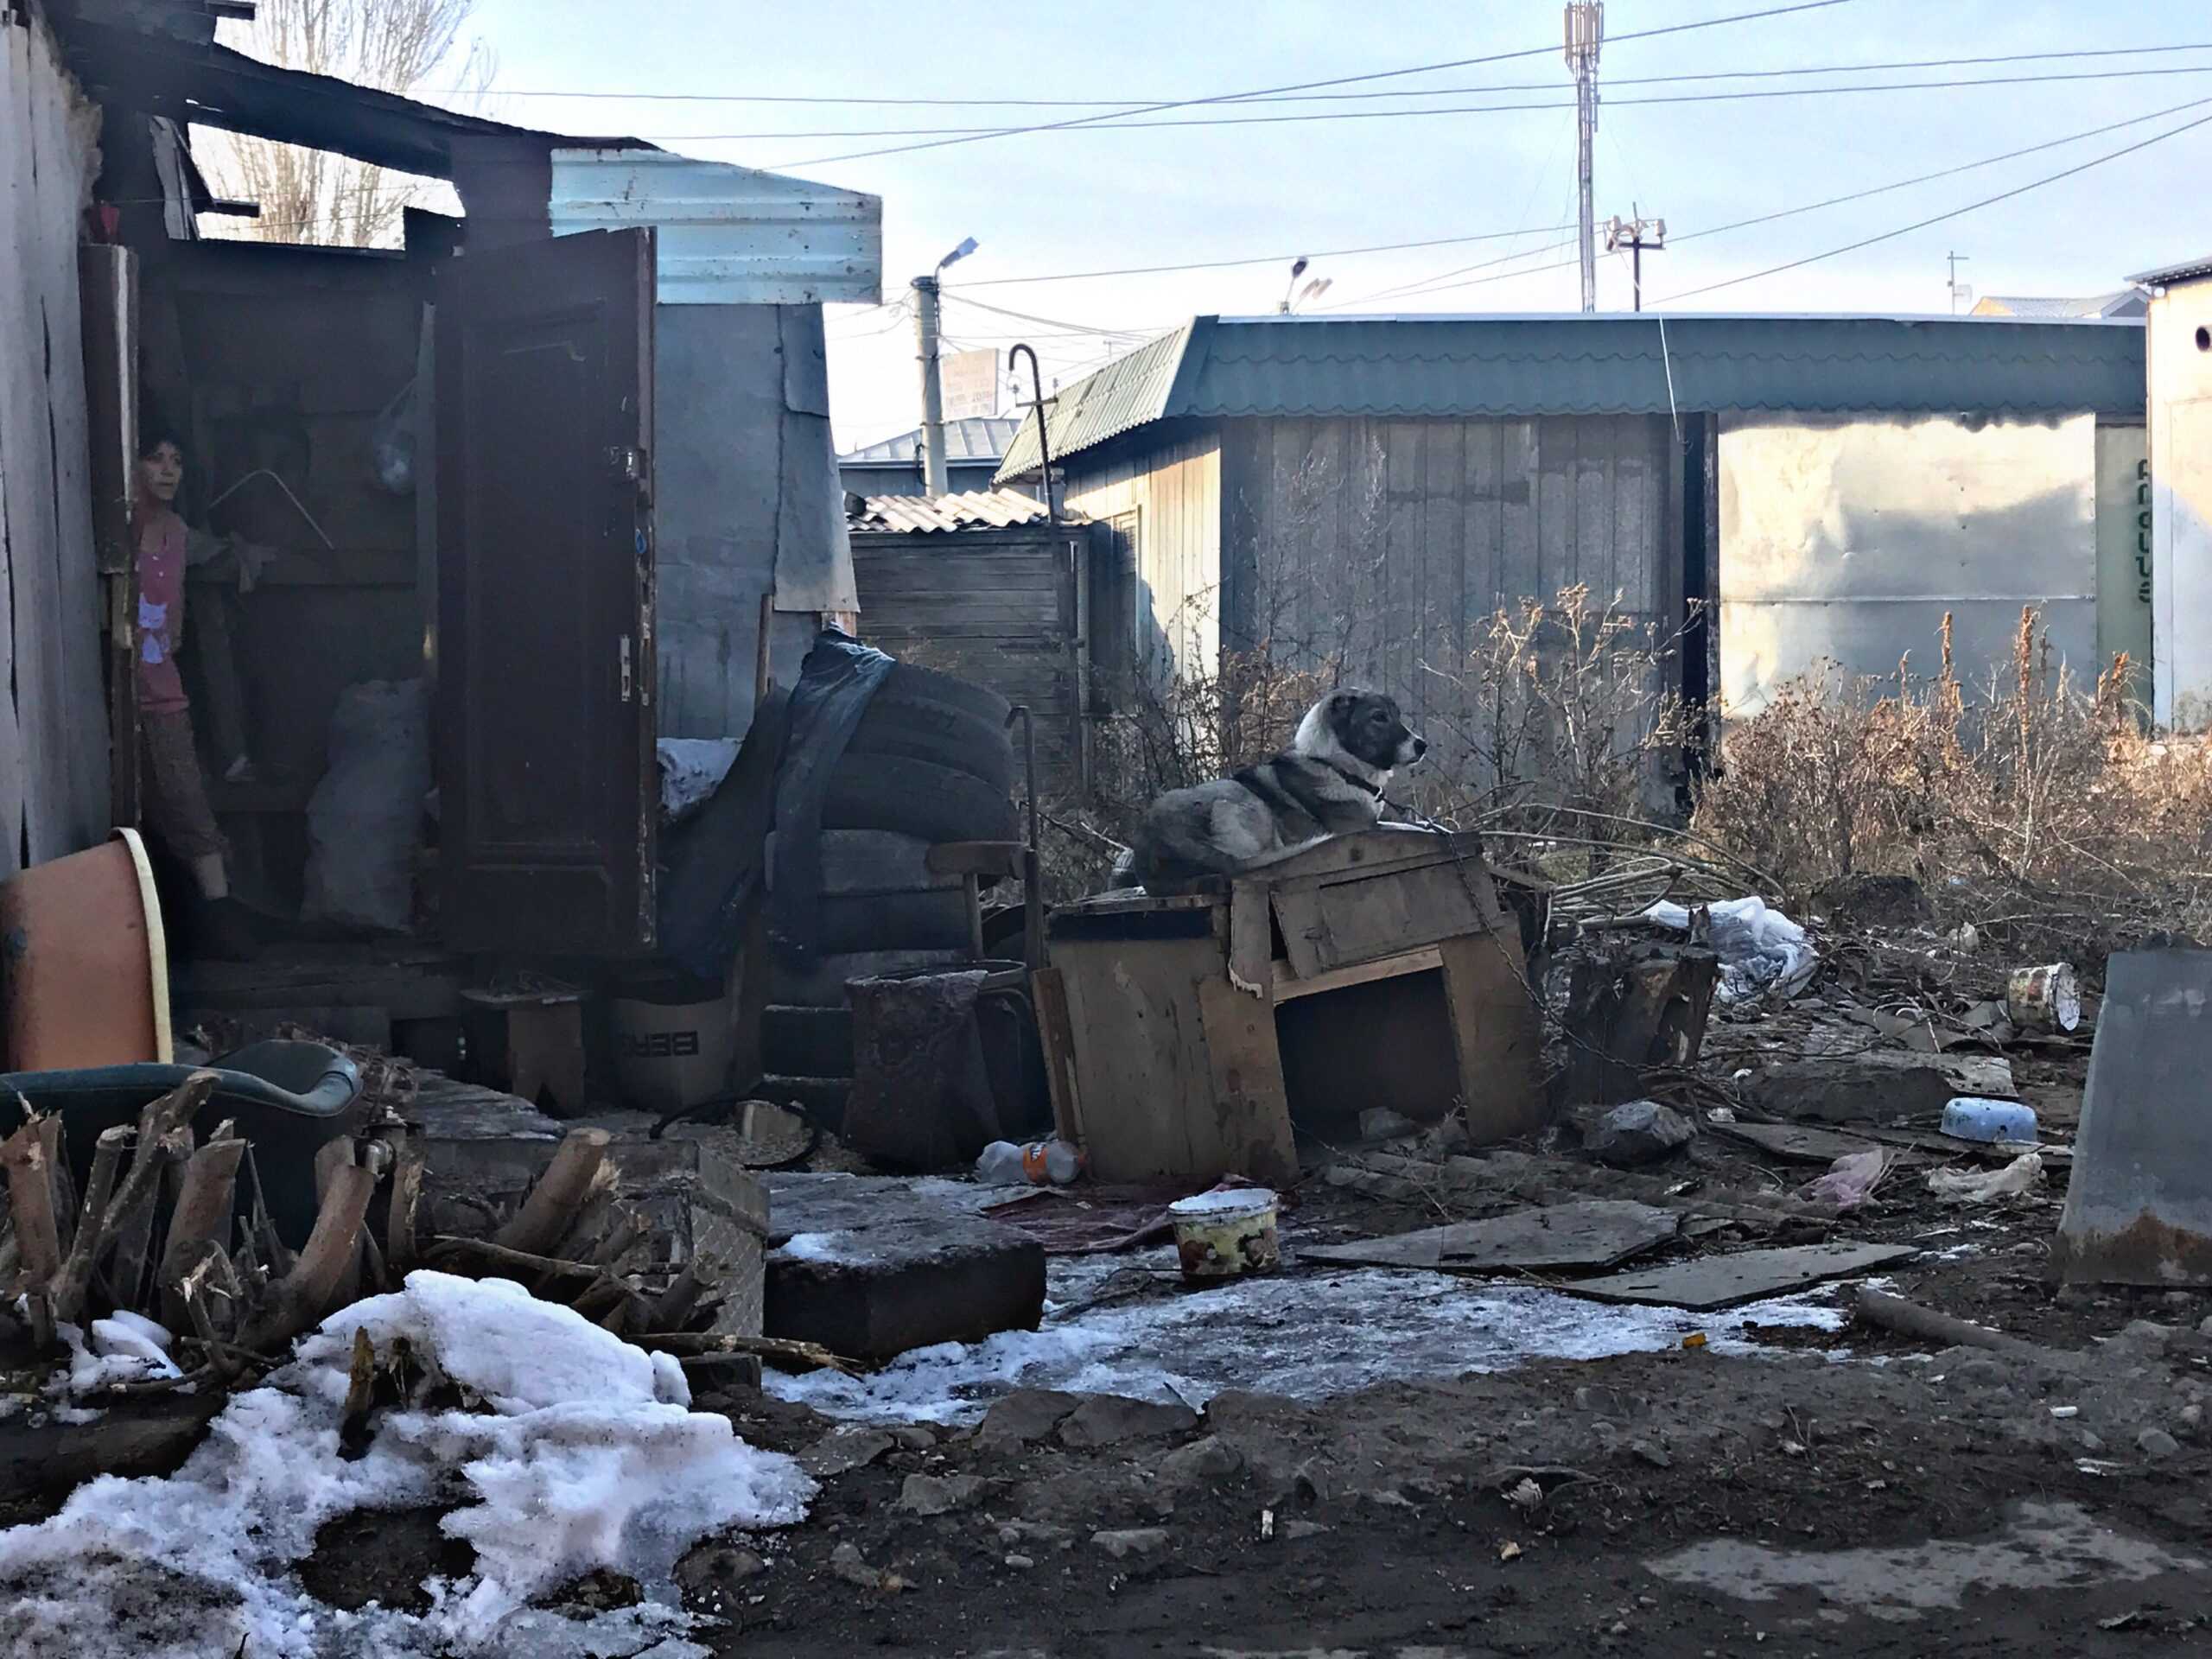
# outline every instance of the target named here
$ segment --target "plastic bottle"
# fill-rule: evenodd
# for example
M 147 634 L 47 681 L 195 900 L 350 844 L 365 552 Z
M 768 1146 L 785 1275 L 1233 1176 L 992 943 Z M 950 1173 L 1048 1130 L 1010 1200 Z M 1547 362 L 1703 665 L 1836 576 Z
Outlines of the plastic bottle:
M 1058 1138 L 1021 1145 L 1003 1141 L 990 1142 L 978 1158 L 975 1170 L 979 1179 L 989 1185 L 1065 1185 L 1073 1181 L 1081 1172 L 1082 1157 L 1078 1149 Z

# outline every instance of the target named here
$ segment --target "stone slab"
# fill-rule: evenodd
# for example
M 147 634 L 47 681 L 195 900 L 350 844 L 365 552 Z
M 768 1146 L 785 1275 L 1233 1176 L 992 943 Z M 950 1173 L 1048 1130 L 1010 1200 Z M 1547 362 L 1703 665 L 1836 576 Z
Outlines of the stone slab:
M 1527 1269 L 1605 1268 L 1676 1236 L 1680 1219 L 1677 1213 L 1630 1201 L 1594 1200 L 1548 1206 L 1485 1220 L 1453 1224 L 1379 1239 L 1303 1249 L 1298 1252 L 1300 1261 L 1477 1274 Z
M 2064 1205 L 2052 1256 L 2063 1282 L 2189 1287 L 2212 1283 L 2212 1114 L 2204 1109 L 2205 1077 L 2212 1065 L 2212 950 L 2170 949 L 2121 953 L 2109 959 L 2105 1001 L 2095 1034 Z
M 1606 1301 L 1708 1310 L 1788 1294 L 1824 1281 L 1871 1270 L 1915 1255 L 1915 1247 L 1842 1241 L 1809 1246 L 1746 1251 L 1701 1258 L 1651 1269 L 1569 1283 L 1561 1287 L 1573 1294 Z
M 1954 1096 L 2010 1097 L 2016 1092 L 2010 1064 L 2000 1057 L 1955 1053 L 1933 1054 L 1898 1048 L 1866 1047 L 1870 1034 L 1859 1027 L 1816 1033 L 1807 1054 L 1763 1065 L 1743 1085 L 1744 1096 L 1753 1107 L 1772 1116 L 1804 1122 L 1892 1123 L 1919 1121 L 1934 1123 Z
M 1035 1329 L 1041 1319 L 1046 1290 L 1046 1255 L 1040 1244 L 1014 1229 L 981 1218 L 954 1195 L 931 1192 L 932 1183 L 843 1174 L 781 1173 L 766 1178 L 773 1219 L 766 1270 L 766 1334 L 817 1342 L 851 1358 L 882 1361 L 914 1348 L 947 1342 L 971 1342 L 1008 1329 Z

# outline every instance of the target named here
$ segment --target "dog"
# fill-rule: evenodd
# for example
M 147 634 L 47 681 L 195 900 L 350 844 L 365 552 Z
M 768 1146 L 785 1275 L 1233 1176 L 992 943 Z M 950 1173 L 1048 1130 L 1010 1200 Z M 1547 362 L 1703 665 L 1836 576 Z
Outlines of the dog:
M 1112 885 L 1162 893 L 1187 890 L 1205 877 L 1232 874 L 1262 856 L 1376 824 L 1384 810 L 1383 792 L 1394 772 L 1418 761 L 1428 745 L 1409 729 L 1395 699 L 1374 691 L 1344 688 L 1321 698 L 1306 713 L 1287 750 L 1229 778 L 1162 794 L 1147 810 L 1128 853 L 1117 863 Z

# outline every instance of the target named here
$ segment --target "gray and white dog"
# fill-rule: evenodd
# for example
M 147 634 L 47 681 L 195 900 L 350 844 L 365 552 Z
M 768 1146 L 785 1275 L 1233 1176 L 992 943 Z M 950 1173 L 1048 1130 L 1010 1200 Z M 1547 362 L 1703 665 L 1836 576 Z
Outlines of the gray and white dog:
M 1128 851 L 1116 865 L 1112 886 L 1172 893 L 1205 876 L 1233 874 L 1256 858 L 1331 836 L 1373 826 L 1384 810 L 1382 793 L 1394 771 L 1418 761 L 1428 746 L 1407 726 L 1395 700 L 1382 693 L 1344 688 L 1325 696 L 1306 713 L 1287 750 L 1224 779 L 1164 793 L 1149 806 Z

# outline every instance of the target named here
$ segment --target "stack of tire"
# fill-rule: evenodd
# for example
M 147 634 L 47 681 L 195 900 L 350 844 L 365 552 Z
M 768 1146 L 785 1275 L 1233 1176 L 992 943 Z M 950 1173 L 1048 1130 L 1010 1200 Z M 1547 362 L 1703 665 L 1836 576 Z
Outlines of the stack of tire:
M 769 1071 L 799 1077 L 850 1077 L 852 1030 L 842 986 L 849 980 L 953 964 L 970 957 L 969 922 L 962 878 L 931 874 L 925 861 L 931 846 L 949 842 L 1011 840 L 1015 836 L 1014 757 L 1006 725 L 1011 705 L 994 691 L 948 675 L 899 663 L 879 686 L 830 781 L 822 817 L 823 900 L 819 915 L 819 952 L 804 968 L 777 963 L 765 1036 Z

